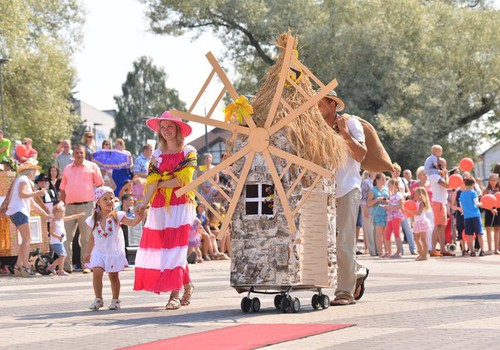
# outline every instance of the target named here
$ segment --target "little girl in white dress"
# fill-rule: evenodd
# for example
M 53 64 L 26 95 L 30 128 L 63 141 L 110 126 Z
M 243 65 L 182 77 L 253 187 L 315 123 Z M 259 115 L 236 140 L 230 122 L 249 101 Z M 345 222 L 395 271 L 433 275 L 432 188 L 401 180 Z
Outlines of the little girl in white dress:
M 89 308 L 96 311 L 104 305 L 102 294 L 102 280 L 104 272 L 108 272 L 112 291 L 112 299 L 109 309 L 114 310 L 120 309 L 120 303 L 119 296 L 120 290 L 119 271 L 122 271 L 128 264 L 126 257 L 124 236 L 120 224 L 124 224 L 128 226 L 135 226 L 142 220 L 142 213 L 131 219 L 126 217 L 126 213 L 122 211 L 117 211 L 114 209 L 115 201 L 114 191 L 109 187 L 103 186 L 95 189 L 95 196 L 96 206 L 93 215 L 86 219 L 87 224 L 92 230 L 92 235 L 90 236 L 84 261 L 89 268 L 93 269 L 94 278 L 93 283 L 95 299 Z

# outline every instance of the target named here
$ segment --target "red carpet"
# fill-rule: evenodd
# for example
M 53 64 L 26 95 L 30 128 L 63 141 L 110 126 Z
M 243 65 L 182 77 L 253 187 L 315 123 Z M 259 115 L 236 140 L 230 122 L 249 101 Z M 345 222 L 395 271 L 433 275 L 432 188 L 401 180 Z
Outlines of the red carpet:
M 121 350 L 144 350 L 163 349 L 174 350 L 178 349 L 183 350 L 189 349 L 212 350 L 219 350 L 228 349 L 235 350 L 252 349 L 311 336 L 352 326 L 352 324 L 245 324 L 234 326 L 203 332 L 156 341 L 124 348 Z

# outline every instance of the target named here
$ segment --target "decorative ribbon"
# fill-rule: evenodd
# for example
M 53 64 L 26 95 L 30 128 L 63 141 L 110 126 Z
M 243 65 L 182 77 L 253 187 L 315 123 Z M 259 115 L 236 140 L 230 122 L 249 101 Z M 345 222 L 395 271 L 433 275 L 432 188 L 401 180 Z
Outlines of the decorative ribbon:
M 175 177 L 179 179 L 181 183 L 181 187 L 186 185 L 192 181 L 193 175 L 197 165 L 197 156 L 196 152 L 191 152 L 174 168 L 172 172 L 166 171 L 161 173 L 159 170 L 152 162 L 150 162 L 147 180 L 145 187 L 145 191 L 149 184 L 156 183 L 160 181 L 170 180 Z M 173 188 L 161 188 L 156 191 L 151 200 L 160 192 L 165 198 L 165 207 L 168 212 L 173 191 Z M 194 202 L 195 200 L 195 196 L 193 191 L 188 191 L 185 195 L 187 200 Z
M 253 108 L 249 103 L 247 98 L 244 96 L 239 96 L 234 102 L 230 103 L 226 106 L 224 110 L 225 116 L 225 121 L 228 122 L 242 125 L 246 125 L 244 118 L 250 116 L 254 113 Z

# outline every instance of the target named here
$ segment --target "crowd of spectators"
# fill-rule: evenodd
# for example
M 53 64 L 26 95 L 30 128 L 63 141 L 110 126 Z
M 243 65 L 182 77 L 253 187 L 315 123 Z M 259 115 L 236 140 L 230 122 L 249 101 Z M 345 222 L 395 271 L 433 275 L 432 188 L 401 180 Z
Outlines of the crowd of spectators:
M 358 221 L 363 228 L 364 251 L 358 250 L 357 255 L 367 254 L 387 258 L 400 258 L 403 253 L 400 236 L 401 229 L 403 242 L 408 244 L 411 255 L 418 255 L 417 260 L 426 260 L 428 252 L 431 257 L 452 256 L 468 256 L 500 254 L 500 221 L 497 209 L 482 208 L 480 200 L 483 195 L 500 193 L 499 176 L 500 165 L 494 168 L 485 187 L 480 178 L 475 178 L 467 171 L 461 171 L 458 166 L 448 170 L 445 160 L 442 156 L 443 150 L 439 145 L 432 146 L 432 154 L 426 159 L 425 164 L 416 170 L 416 180 L 412 176 L 411 169 L 405 169 L 400 177 L 401 168 L 397 163 L 393 164 L 395 170 L 387 179 L 385 174 L 365 171 L 362 177 L 360 209 Z M 415 224 L 416 218 L 422 219 L 425 217 L 429 222 L 429 228 L 425 231 L 427 251 L 419 251 L 414 239 Z M 421 204 L 422 197 L 429 198 L 429 209 L 423 204 L 424 210 L 405 210 L 404 202 L 411 200 Z M 450 188 L 449 179 L 452 174 L 460 174 L 464 181 L 459 188 Z M 475 224 L 466 224 L 469 215 L 480 217 Z M 469 196 L 461 202 L 461 193 L 472 192 L 471 196 L 476 200 L 468 200 Z M 396 243 L 397 253 L 392 255 L 392 243 Z M 420 221 L 417 225 L 420 230 L 423 226 Z M 469 214 L 470 209 L 476 214 Z M 391 234 L 395 234 L 392 242 Z M 419 188 L 420 194 L 415 193 Z
M 66 139 L 57 142 L 55 151 L 52 155 L 53 163 L 39 174 L 34 180 L 37 189 L 44 189 L 45 193 L 42 199 L 49 213 L 63 200 L 67 215 L 82 213 L 92 214 L 93 202 L 90 193 L 100 185 L 108 186 L 115 191 L 117 208 L 126 212 L 129 217 L 134 217 L 134 206 L 142 200 L 150 162 L 154 147 L 148 143 L 144 145 L 140 154 L 134 157 L 126 150 L 124 139 L 115 140 L 114 149 L 127 154 L 132 160 L 130 167 L 112 170 L 98 166 L 92 162 L 94 151 L 112 149 L 110 140 L 105 140 L 96 148 L 93 132 L 84 132 L 81 143 L 73 146 L 70 140 Z M 224 235 L 220 235 L 219 229 L 221 225 L 216 216 L 199 202 L 197 213 L 197 218 L 191 233 L 189 263 L 199 263 L 212 260 L 228 260 L 230 252 L 230 230 Z M 75 268 L 80 268 L 86 273 L 90 272 L 78 258 L 73 259 L 73 250 L 76 257 L 84 253 L 87 234 L 83 215 L 70 220 L 66 220 L 65 224 L 67 235 L 64 240 L 65 248 L 69 253 L 63 269 L 70 274 Z M 30 138 L 25 138 L 12 149 L 10 140 L 6 139 L 0 130 L 0 154 L 5 170 L 9 170 L 9 165 L 13 162 L 21 164 L 29 159 L 36 162 L 38 154 Z M 228 204 L 208 180 L 198 190 L 219 214 L 223 217 Z M 212 167 L 212 154 L 205 154 L 202 158 L 202 163 L 195 172 L 196 178 Z M 75 173 L 75 166 L 86 165 L 93 176 L 86 189 L 85 182 L 80 175 Z M 214 179 L 224 191 L 230 191 L 230 179 L 225 171 Z M 124 226 L 125 244 L 130 245 L 128 234 L 131 229 L 138 235 L 141 231 L 139 226 L 136 230 Z M 80 244 L 74 250 L 73 239 Z M 138 242 L 140 237 L 136 237 L 133 241 Z

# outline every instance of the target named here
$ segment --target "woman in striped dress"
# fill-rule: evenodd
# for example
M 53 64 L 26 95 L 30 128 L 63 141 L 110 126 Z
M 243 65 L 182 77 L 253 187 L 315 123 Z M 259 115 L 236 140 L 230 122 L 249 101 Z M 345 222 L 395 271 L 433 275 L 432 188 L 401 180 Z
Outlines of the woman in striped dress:
M 190 279 L 186 257 L 188 248 L 189 232 L 195 217 L 195 201 L 193 191 L 179 197 L 174 194 L 176 190 L 192 181 L 193 174 L 196 168 L 197 158 L 196 151 L 193 147 L 184 145 L 184 138 L 191 133 L 191 127 L 166 111 L 161 117 L 148 119 L 147 124 L 150 128 L 158 133 L 159 148 L 153 154 L 150 164 L 144 199 L 137 209 L 144 211 L 150 202 L 149 213 L 144 228 L 136 259 L 134 290 L 144 290 L 157 293 L 170 292 L 170 297 L 166 305 L 167 310 L 179 309 L 183 305 L 189 305 L 191 296 L 194 289 Z M 180 289 L 184 289 L 183 297 L 179 299 Z

